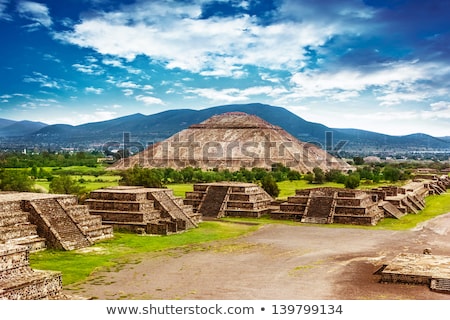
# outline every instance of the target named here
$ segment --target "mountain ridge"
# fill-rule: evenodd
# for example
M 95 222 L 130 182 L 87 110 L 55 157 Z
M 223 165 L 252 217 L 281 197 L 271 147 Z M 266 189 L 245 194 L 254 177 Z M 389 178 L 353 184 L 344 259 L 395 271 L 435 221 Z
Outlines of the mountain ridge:
M 122 141 L 124 132 L 130 133 L 131 139 L 148 145 L 163 140 L 193 124 L 197 124 L 215 115 L 227 112 L 242 112 L 253 114 L 274 125 L 279 126 L 301 141 L 318 144 L 332 151 L 335 145 L 344 145 L 344 149 L 350 151 L 363 150 L 376 152 L 439 150 L 450 150 L 450 137 L 435 137 L 422 133 L 411 134 L 402 136 L 396 136 L 358 129 L 331 128 L 322 124 L 308 121 L 296 115 L 285 108 L 258 103 L 235 104 L 216 106 L 199 110 L 187 109 L 168 110 L 154 114 L 148 115 L 137 113 L 104 121 L 87 123 L 75 126 L 60 124 L 42 126 L 35 131 L 17 137 L 19 141 L 41 144 L 47 142 L 63 145 L 83 145 L 104 143 L 114 141 Z M 6 130 L 2 125 L 6 119 L 0 119 L 0 130 Z M 12 135 L 3 135 L 8 138 Z

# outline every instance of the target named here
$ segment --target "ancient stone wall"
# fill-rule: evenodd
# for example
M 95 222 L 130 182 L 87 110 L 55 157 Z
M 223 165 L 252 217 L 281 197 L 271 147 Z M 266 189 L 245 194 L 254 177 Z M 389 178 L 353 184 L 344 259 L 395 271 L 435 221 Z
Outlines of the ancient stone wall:
M 174 196 L 172 190 L 160 188 L 146 188 L 129 186 L 102 189 L 91 192 L 90 198 L 85 201 L 89 208 L 91 214 L 101 217 L 103 223 L 114 227 L 118 229 L 126 229 L 135 232 L 143 232 L 151 234 L 167 234 L 177 232 L 196 227 L 201 217 L 193 212 L 192 207 L 184 204 L 182 199 Z
M 0 244 L 0 300 L 26 300 L 49 299 L 56 299 L 61 295 L 62 289 L 62 278 L 61 273 L 48 271 L 33 270 L 29 267 L 28 254 L 28 250 L 25 246 L 9 245 L 4 245 Z
M 194 211 L 199 211 L 203 216 L 207 216 L 219 218 L 225 216 L 248 217 L 259 217 L 270 212 L 270 205 L 273 199 L 258 185 L 249 183 L 229 182 L 217 182 L 215 183 L 209 183 L 195 184 L 193 192 L 186 193 L 185 204 L 193 205 Z

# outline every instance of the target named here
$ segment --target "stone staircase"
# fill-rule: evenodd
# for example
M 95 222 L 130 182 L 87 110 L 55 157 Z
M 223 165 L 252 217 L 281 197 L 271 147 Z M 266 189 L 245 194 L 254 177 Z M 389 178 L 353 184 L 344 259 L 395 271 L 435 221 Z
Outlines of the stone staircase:
M 29 213 L 23 210 L 20 201 L 0 202 L 0 244 L 10 244 L 23 245 L 30 251 L 38 251 L 46 248 L 46 239 L 39 236 L 35 225 L 31 224 L 29 220 Z
M 379 205 L 384 211 L 386 217 L 390 217 L 394 218 L 399 219 L 403 216 L 407 214 L 406 213 L 399 210 L 396 206 L 389 202 L 382 200 Z
M 219 186 L 211 185 L 207 187 L 206 193 L 200 206 L 198 210 L 200 214 L 205 217 L 218 217 L 223 216 L 223 207 L 224 201 L 229 191 L 229 187 L 223 186 Z
M 225 217 L 249 217 L 258 218 L 271 212 L 271 205 L 273 198 L 259 186 L 251 183 L 231 182 L 216 182 L 212 183 L 203 183 L 195 184 L 192 192 L 187 193 L 183 203 L 193 206 L 195 212 L 199 213 L 205 217 L 220 218 Z
M 30 201 L 29 205 L 32 218 L 40 230 L 42 234 L 45 234 L 49 245 L 58 249 L 71 250 L 87 247 L 93 244 L 93 242 L 83 231 L 77 224 L 70 215 L 67 214 L 65 210 L 56 198 L 51 198 L 47 199 L 39 199 Z
M 96 242 L 113 237 L 113 229 L 111 226 L 102 224 L 102 218 L 99 216 L 91 215 L 87 206 L 85 205 L 73 204 L 69 206 L 64 206 L 66 212 L 68 216 L 72 218 L 72 219 L 87 238 L 94 242 Z
M 336 202 L 334 196 L 319 196 L 310 198 L 308 202 L 309 202 L 301 221 L 301 222 L 305 223 L 309 223 L 324 224 L 332 223 Z
M 29 300 L 52 299 L 57 299 L 61 296 L 62 288 L 62 278 L 61 273 L 57 272 L 34 270 L 30 269 L 28 257 L 29 252 L 26 246 L 0 244 L 0 300 Z
M 181 198 L 176 198 L 173 194 L 172 190 L 166 189 L 160 189 L 162 190 L 153 191 L 148 193 L 149 198 L 155 201 L 155 207 L 161 210 L 166 214 L 167 214 L 173 219 L 179 221 L 185 221 L 187 228 L 191 228 L 198 227 L 197 223 L 191 218 L 190 214 L 192 214 L 192 206 L 185 206 Z

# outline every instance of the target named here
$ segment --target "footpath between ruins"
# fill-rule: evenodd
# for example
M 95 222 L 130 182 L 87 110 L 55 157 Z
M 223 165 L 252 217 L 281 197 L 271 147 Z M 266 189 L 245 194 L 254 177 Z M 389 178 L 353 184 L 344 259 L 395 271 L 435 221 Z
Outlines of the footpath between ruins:
M 184 248 L 135 256 L 131 264 L 123 265 L 120 270 L 110 271 L 98 270 L 86 282 L 63 288 L 67 294 L 93 299 L 162 299 L 166 300 L 181 299 L 197 300 L 208 299 L 276 299 L 355 299 L 386 300 L 404 299 L 425 300 L 448 300 L 450 295 L 431 291 L 428 286 L 402 284 L 380 283 L 376 271 L 400 253 L 413 253 L 422 254 L 424 248 L 430 248 L 435 255 L 450 255 L 450 212 L 426 222 L 409 231 L 373 230 L 350 228 L 335 228 L 307 225 L 290 226 L 279 224 L 266 225 L 250 235 L 235 239 L 202 244 Z

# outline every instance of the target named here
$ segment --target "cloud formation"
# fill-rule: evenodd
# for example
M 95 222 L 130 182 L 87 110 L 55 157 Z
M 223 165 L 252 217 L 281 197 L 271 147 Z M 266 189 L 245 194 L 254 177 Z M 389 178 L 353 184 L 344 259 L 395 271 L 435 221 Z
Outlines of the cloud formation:
M 26 27 L 33 29 L 37 27 L 42 26 L 48 28 L 50 28 L 53 24 L 48 7 L 44 4 L 36 2 L 28 1 L 19 1 L 17 5 L 17 11 L 23 19 L 24 18 L 34 22 Z

